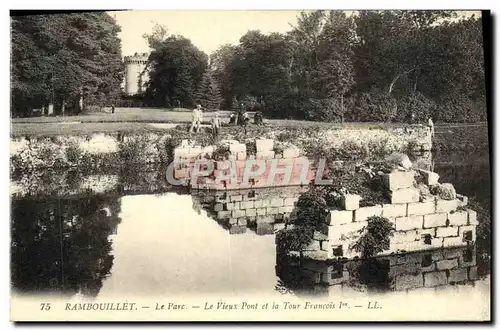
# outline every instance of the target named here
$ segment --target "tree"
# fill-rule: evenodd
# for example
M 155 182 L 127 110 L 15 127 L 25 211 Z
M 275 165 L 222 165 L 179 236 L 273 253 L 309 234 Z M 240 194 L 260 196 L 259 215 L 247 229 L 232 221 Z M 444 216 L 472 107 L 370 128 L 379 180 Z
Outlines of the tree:
M 207 71 L 203 76 L 195 95 L 196 102 L 201 104 L 205 108 L 214 110 L 219 109 L 222 100 L 219 89 L 216 82 L 213 77 L 211 72 Z
M 145 94 L 145 101 L 151 105 L 160 107 L 177 105 L 178 102 L 184 107 L 190 107 L 194 106 L 194 100 L 193 95 L 201 81 L 208 64 L 208 56 L 193 45 L 191 41 L 181 36 L 171 35 L 161 42 L 153 43 L 156 48 L 152 49 L 149 59 L 150 67 L 149 80 Z
M 258 100 L 266 101 L 266 99 L 284 95 L 290 90 L 289 77 L 289 66 L 292 55 L 292 49 L 287 37 L 278 33 L 273 33 L 269 35 L 265 35 L 258 31 L 249 31 L 241 38 L 232 63 L 232 72 L 231 76 L 232 84 L 232 94 L 241 100 L 247 96 L 254 97 Z
M 240 104 L 236 98 L 237 97 L 233 97 L 232 99 L 231 106 L 231 111 L 236 112 L 238 112 L 240 109 Z
M 79 111 L 79 100 L 82 96 L 87 104 L 103 102 L 103 98 L 109 99 L 119 95 L 124 68 L 121 57 L 121 45 L 118 36 L 120 29 L 113 18 L 103 12 L 23 16 L 12 18 L 12 81 L 13 111 L 44 106 L 50 103 L 57 104 L 59 110 L 68 104 L 67 111 Z
M 355 34 L 353 19 L 341 11 L 317 11 L 309 14 L 304 14 L 299 18 L 298 25 L 291 33 L 298 47 L 295 55 L 297 59 L 296 63 L 297 77 L 304 77 L 307 83 L 302 85 L 302 90 L 305 94 L 315 98 L 342 98 L 350 90 L 354 83 L 354 68 L 352 63 L 354 38 Z
M 112 247 L 111 242 L 108 238 L 116 229 L 119 222 L 120 203 L 116 197 L 92 196 L 85 196 L 78 199 L 54 199 L 36 200 L 28 198 L 13 200 L 12 210 L 11 233 L 11 280 L 15 290 L 24 293 L 55 292 L 66 295 L 72 295 L 79 293 L 92 297 L 96 297 L 102 286 L 102 282 L 109 273 L 113 263 Z
M 230 108 L 233 96 L 232 91 L 233 90 L 232 73 L 234 60 L 236 55 L 237 47 L 232 45 L 227 44 L 220 47 L 210 55 L 210 67 L 213 77 L 217 83 L 222 96 L 222 108 L 226 109 Z
M 456 13 L 449 11 L 362 11 L 355 19 L 357 28 L 356 32 L 359 39 L 355 50 L 356 64 L 360 88 L 367 88 L 376 87 L 387 90 L 388 93 L 397 93 L 402 94 L 414 92 L 418 86 L 418 82 L 425 74 L 433 71 L 439 63 L 445 65 L 440 60 L 442 51 L 441 47 L 448 47 L 448 43 L 441 43 L 432 37 L 440 26 L 445 26 L 447 19 L 456 17 Z
M 168 29 L 165 25 L 160 25 L 162 24 L 155 23 L 154 27 L 153 25 L 152 33 L 150 34 L 145 33 L 142 37 L 147 40 L 150 49 L 158 49 L 162 47 L 163 43 L 168 37 L 169 36 Z

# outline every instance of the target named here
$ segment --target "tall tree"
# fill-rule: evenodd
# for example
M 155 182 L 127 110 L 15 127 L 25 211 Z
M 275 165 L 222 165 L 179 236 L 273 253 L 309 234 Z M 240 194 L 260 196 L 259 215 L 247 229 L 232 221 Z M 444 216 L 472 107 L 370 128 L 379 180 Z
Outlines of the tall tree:
M 168 38 L 169 34 L 167 26 L 157 23 L 153 26 L 152 32 L 150 34 L 146 33 L 141 36 L 146 39 L 150 48 L 153 49 L 157 49 L 161 48 L 164 41 Z
M 208 56 L 193 45 L 191 41 L 181 36 L 171 35 L 161 42 L 155 43 L 149 58 L 150 68 L 148 85 L 145 94 L 146 101 L 152 105 L 157 106 L 173 106 L 179 103 L 185 107 L 192 107 L 194 104 L 193 95 L 197 88 L 208 65 Z
M 68 110 L 79 110 L 78 103 L 81 97 L 93 104 L 103 102 L 103 98 L 107 99 L 116 97 L 119 93 L 124 69 L 121 57 L 121 45 L 118 36 L 120 29 L 113 18 L 103 12 L 67 14 L 22 16 L 12 18 L 12 92 L 14 105 L 13 109 L 17 111 L 21 108 L 40 107 L 49 103 L 55 103 L 61 106 L 68 103 Z
M 354 83 L 353 48 L 355 33 L 353 19 L 341 11 L 329 11 L 321 33 L 319 39 L 315 53 L 318 60 L 312 72 L 312 83 L 316 91 L 316 97 L 321 98 L 334 98 L 343 99 L 344 95 L 350 91 Z
M 289 66 L 292 55 L 292 48 L 286 36 L 278 33 L 273 33 L 266 36 L 259 31 L 248 31 L 240 40 L 240 44 L 237 49 L 232 66 L 233 95 L 241 100 L 246 96 L 254 97 L 258 100 L 264 100 L 270 97 L 286 93 L 290 89 L 289 78 Z
M 233 97 L 233 92 L 232 72 L 237 50 L 237 47 L 229 44 L 225 44 L 220 47 L 210 55 L 210 68 L 213 73 L 213 77 L 218 85 L 222 98 L 222 109 L 230 109 Z
M 210 71 L 206 71 L 203 76 L 203 77 L 195 94 L 195 101 L 200 104 L 205 108 L 213 110 L 219 109 L 222 100 L 218 86 Z
M 361 11 L 355 20 L 357 28 L 358 44 L 355 50 L 356 65 L 358 82 L 358 87 L 363 90 L 372 87 L 383 89 L 392 94 L 397 88 L 402 94 L 414 91 L 422 73 L 428 72 L 434 61 L 433 57 L 439 54 L 438 49 L 439 45 L 429 39 L 436 23 L 457 16 L 452 11 Z
M 291 42 L 293 46 L 293 57 L 291 61 L 290 72 L 299 92 L 306 96 L 311 96 L 312 90 L 312 76 L 319 61 L 318 54 L 318 48 L 325 23 L 326 16 L 324 11 L 319 10 L 311 12 L 301 12 L 297 19 L 297 23 L 289 34 Z

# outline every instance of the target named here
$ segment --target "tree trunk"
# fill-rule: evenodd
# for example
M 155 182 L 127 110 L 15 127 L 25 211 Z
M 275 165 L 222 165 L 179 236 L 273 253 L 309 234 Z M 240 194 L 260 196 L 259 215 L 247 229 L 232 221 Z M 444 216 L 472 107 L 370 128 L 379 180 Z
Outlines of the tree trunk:
M 292 70 L 294 59 L 294 57 L 292 56 L 289 64 L 288 77 L 289 83 L 293 82 L 292 81 Z
M 408 74 L 413 71 L 417 69 L 417 67 L 415 67 L 407 71 L 401 73 L 396 76 L 392 81 L 389 87 L 389 90 L 388 92 L 390 95 L 393 89 L 394 85 L 401 76 L 404 75 Z
M 343 98 L 343 94 L 341 94 L 341 123 L 344 123 L 344 116 L 345 112 Z

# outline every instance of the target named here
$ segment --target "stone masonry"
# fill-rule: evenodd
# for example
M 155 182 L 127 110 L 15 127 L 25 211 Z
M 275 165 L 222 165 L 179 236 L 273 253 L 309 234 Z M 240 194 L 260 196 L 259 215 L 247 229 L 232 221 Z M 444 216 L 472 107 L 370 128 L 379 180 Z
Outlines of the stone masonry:
M 363 207 L 359 207 L 359 196 L 345 195 L 343 209 L 330 210 L 330 216 L 322 222 L 313 241 L 317 241 L 301 252 L 289 252 L 290 256 L 300 254 L 305 257 L 313 259 L 323 260 L 360 257 L 360 253 L 353 250 L 352 247 L 363 233 L 368 223 L 367 219 L 372 216 L 379 216 L 387 218 L 393 225 L 394 231 L 389 248 L 377 255 L 387 255 L 395 253 L 430 250 L 443 248 L 472 245 L 476 239 L 477 212 L 467 209 L 467 197 L 455 193 L 446 195 L 432 194 L 427 190 L 422 190 L 422 185 L 431 189 L 440 185 L 437 181 L 438 175 L 425 170 L 397 169 L 383 175 L 384 189 L 391 200 L 391 204 L 383 204 Z M 417 185 L 414 177 L 418 173 L 424 182 Z M 450 183 L 443 187 L 452 187 Z
M 379 274 L 375 276 L 370 275 L 370 279 L 356 279 L 362 275 L 359 271 L 363 264 L 364 260 L 336 261 L 332 263 L 323 261 L 303 260 L 299 263 L 295 262 L 294 276 L 312 285 L 323 287 L 323 292 L 332 287 L 341 286 L 348 286 L 365 284 L 370 281 L 375 282 L 377 277 L 386 281 L 385 288 L 395 291 L 403 291 L 426 287 L 431 288 L 451 284 L 462 284 L 477 280 L 476 253 L 474 247 L 463 247 L 461 248 L 451 248 L 429 252 L 414 252 L 381 257 L 377 258 Z M 283 264 L 287 264 L 286 260 L 281 260 L 278 256 L 278 276 L 287 279 L 289 269 L 283 268 Z
M 295 187 L 244 189 L 224 191 L 207 191 L 197 190 L 192 193 L 193 199 L 193 203 L 200 206 L 206 210 L 214 217 L 217 222 L 230 231 L 231 234 L 237 234 L 246 232 L 247 228 L 254 229 L 258 235 L 264 235 L 273 234 L 277 231 L 283 229 L 286 221 L 293 217 L 295 205 L 301 194 L 307 191 L 308 187 L 293 186 Z
M 232 190 L 258 188 L 308 185 L 315 177 L 316 173 L 313 167 L 309 166 L 309 160 L 300 155 L 300 150 L 294 146 L 290 146 L 277 153 L 274 149 L 275 142 L 271 139 L 255 139 L 256 154 L 247 154 L 246 144 L 231 140 L 222 141 L 219 146 L 209 146 L 205 147 L 197 146 L 189 146 L 186 141 L 174 150 L 174 178 L 193 189 L 216 190 Z M 196 184 L 190 180 L 197 160 L 214 161 L 214 168 L 208 176 L 198 177 Z M 251 176 L 244 182 L 244 171 L 248 161 L 254 163 L 261 161 L 264 166 L 263 173 L 256 176 Z M 223 160 L 213 160 L 213 155 L 220 146 L 227 146 L 228 152 Z M 283 169 L 287 167 L 291 169 L 289 179 L 285 173 L 278 171 L 274 177 L 270 175 L 273 167 L 277 169 Z M 251 165 L 250 170 L 256 170 L 257 165 Z M 233 178 L 229 178 L 232 170 L 235 175 Z

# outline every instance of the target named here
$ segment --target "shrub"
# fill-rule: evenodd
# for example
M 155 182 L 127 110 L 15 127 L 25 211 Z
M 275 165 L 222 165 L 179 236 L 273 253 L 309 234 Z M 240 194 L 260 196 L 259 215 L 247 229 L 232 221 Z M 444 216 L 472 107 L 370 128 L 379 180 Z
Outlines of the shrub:
M 276 137 L 276 140 L 279 141 L 285 142 L 288 141 L 292 141 L 296 139 L 301 134 L 301 130 L 287 130 L 285 131 L 279 132 Z
M 252 96 L 245 96 L 242 101 L 243 104 L 246 111 L 258 111 L 262 109 L 262 107 L 256 97 Z
M 389 155 L 391 151 L 388 145 L 389 138 L 385 138 L 384 139 L 378 140 L 370 140 L 368 144 L 368 150 L 370 155 L 374 157 L 385 157 Z
M 329 210 L 326 208 L 328 207 L 321 190 L 315 189 L 314 188 L 300 196 L 297 202 L 296 207 L 296 220 L 294 223 L 298 226 L 303 226 L 315 228 L 318 225 L 329 215 Z
M 265 112 L 265 116 L 270 118 L 303 119 L 307 117 L 307 114 L 314 112 L 315 107 L 308 98 L 299 94 L 295 92 L 291 92 L 284 95 L 278 96 L 273 97 L 266 101 Z
M 397 108 L 397 101 L 390 95 L 387 92 L 375 89 L 373 89 L 368 92 L 362 93 L 359 95 L 355 96 L 355 100 L 352 108 L 350 114 L 346 114 L 346 117 L 349 117 L 349 120 L 364 122 L 386 122 L 391 120 L 395 115 Z
M 283 151 L 286 149 L 289 144 L 286 142 L 279 141 L 275 141 L 273 148 L 273 150 L 275 154 L 276 155 L 280 154 L 283 155 Z
M 456 193 L 455 189 L 453 185 L 449 183 L 446 183 L 442 184 L 438 184 L 431 187 L 431 192 L 433 195 L 437 195 L 440 199 L 448 200 L 452 200 L 456 198 Z
M 389 249 L 390 239 L 394 231 L 393 225 L 386 217 L 372 216 L 367 219 L 368 225 L 361 230 L 360 231 L 362 234 L 356 243 L 351 247 L 353 249 L 361 254 L 363 258 L 368 258 L 372 257 L 376 254 L 388 249 Z
M 141 163 L 145 163 L 145 156 L 146 158 L 145 152 L 147 149 L 147 138 L 140 136 L 133 137 L 129 137 L 125 142 L 120 142 L 119 149 L 119 157 L 126 163 L 130 164 Z
M 79 163 L 79 162 L 83 156 L 83 154 L 80 148 L 75 144 L 71 144 L 66 148 L 65 153 L 67 162 L 71 165 L 75 165 Z
M 289 229 L 284 229 L 277 232 L 276 236 L 277 250 L 280 252 L 299 251 L 305 248 L 312 241 L 314 230 L 312 227 L 300 226 Z
M 475 101 L 463 93 L 457 92 L 453 93 L 448 93 L 437 100 L 437 108 L 434 114 L 435 121 L 446 122 L 476 122 L 487 119 L 487 111 L 484 99 L 479 99 Z
M 367 158 L 370 152 L 366 146 L 362 144 L 355 140 L 344 140 L 341 144 L 338 149 L 332 149 L 331 153 L 334 158 L 345 160 L 350 160 Z
M 256 155 L 257 152 L 256 143 L 254 139 L 250 139 L 252 140 L 247 140 L 245 144 L 246 146 L 246 151 L 247 155 Z
M 222 144 L 224 145 L 219 145 L 215 150 L 212 155 L 212 158 L 217 161 L 220 161 L 228 159 L 231 154 L 230 149 L 228 145 Z
M 394 119 L 400 122 L 411 122 L 411 115 L 414 114 L 415 118 L 413 119 L 417 122 L 426 122 L 431 114 L 434 114 L 436 110 L 436 104 L 433 100 L 426 97 L 422 94 L 418 92 L 408 95 L 403 97 L 397 101 L 398 110 Z
M 341 106 L 340 101 L 333 98 L 328 98 L 326 99 L 313 99 L 309 100 L 311 107 L 307 111 L 305 115 L 306 119 L 314 121 L 333 122 L 341 122 L 343 114 L 343 111 Z

